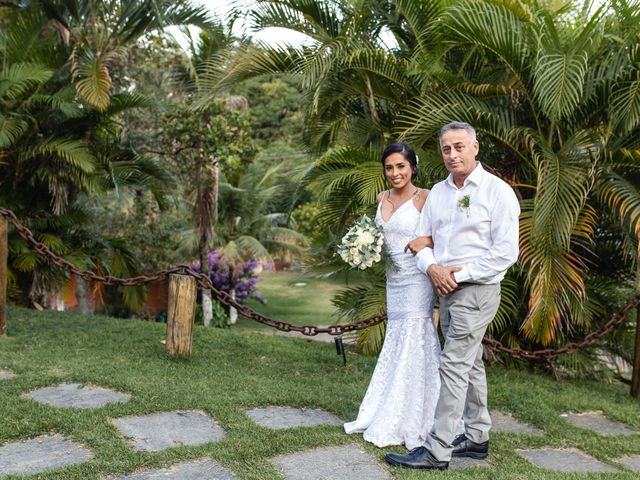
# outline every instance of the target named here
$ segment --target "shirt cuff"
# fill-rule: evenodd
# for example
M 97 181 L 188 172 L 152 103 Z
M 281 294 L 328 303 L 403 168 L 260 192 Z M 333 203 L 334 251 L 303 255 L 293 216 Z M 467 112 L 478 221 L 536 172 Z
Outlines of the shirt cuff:
M 418 268 L 422 273 L 426 274 L 428 268 L 432 265 L 437 263 L 433 254 L 433 248 L 425 247 L 416 254 L 416 259 Z
M 456 283 L 460 284 L 461 283 L 466 282 L 472 279 L 471 275 L 467 266 L 463 266 L 461 270 L 457 272 L 453 272 L 454 280 L 455 278 Z

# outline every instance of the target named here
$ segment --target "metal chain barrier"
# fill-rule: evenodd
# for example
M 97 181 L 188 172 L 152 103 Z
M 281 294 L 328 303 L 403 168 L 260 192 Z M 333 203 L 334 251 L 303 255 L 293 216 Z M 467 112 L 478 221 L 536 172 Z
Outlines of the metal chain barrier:
M 578 342 L 571 342 L 559 348 L 553 349 L 545 349 L 533 351 L 529 351 L 519 348 L 509 348 L 491 337 L 485 336 L 483 343 L 488 347 L 495 352 L 505 353 L 518 360 L 542 360 L 551 361 L 557 358 L 559 355 L 573 353 L 591 345 L 597 340 L 608 334 L 612 330 L 623 321 L 632 309 L 637 308 L 640 303 L 640 295 L 634 293 L 627 301 L 625 306 L 620 312 L 614 313 L 609 321 L 597 330 L 590 333 L 582 340 Z
M 236 309 L 238 313 L 250 319 L 285 332 L 297 332 L 307 336 L 314 336 L 320 333 L 327 333 L 331 335 L 340 335 L 344 333 L 363 329 L 380 323 L 386 320 L 386 314 L 378 315 L 356 323 L 331 325 L 326 327 L 314 326 L 299 326 L 267 317 L 245 305 L 239 303 L 228 294 L 215 288 L 208 276 L 202 273 L 193 271 L 189 265 L 181 265 L 168 269 L 162 270 L 153 275 L 148 276 L 144 275 L 125 279 L 109 276 L 103 276 L 87 270 L 81 270 L 71 263 L 55 254 L 45 245 L 37 240 L 29 229 L 19 222 L 15 214 L 10 210 L 0 207 L 0 215 L 4 216 L 13 226 L 18 234 L 30 244 L 36 251 L 50 260 L 53 264 L 66 271 L 88 281 L 94 281 L 103 283 L 107 285 L 128 286 L 137 286 L 160 281 L 172 274 L 188 275 L 194 277 L 200 289 L 211 291 L 213 296 L 222 304 Z
M 250 319 L 285 332 L 297 332 L 307 336 L 314 336 L 320 333 L 326 333 L 330 335 L 341 335 L 345 333 L 364 329 L 378 324 L 386 320 L 386 314 L 376 315 L 362 321 L 349 324 L 337 324 L 324 327 L 316 326 L 298 326 L 268 317 L 238 302 L 227 293 L 216 289 L 207 275 L 193 271 L 189 265 L 181 265 L 160 271 L 150 276 L 143 275 L 126 279 L 110 276 L 102 276 L 87 270 L 82 270 L 55 254 L 45 245 L 37 240 L 29 229 L 19 222 L 13 211 L 0 207 L 0 215 L 5 216 L 20 236 L 33 246 L 36 251 L 47 258 L 55 265 L 64 270 L 88 281 L 100 282 L 108 285 L 127 286 L 138 286 L 163 280 L 172 274 L 188 275 L 194 277 L 200 289 L 211 291 L 213 296 L 222 304 L 236 309 L 238 313 Z M 503 345 L 498 341 L 490 337 L 485 337 L 483 343 L 494 352 L 505 353 L 516 359 L 523 360 L 553 360 L 562 354 L 572 353 L 593 344 L 597 340 L 607 334 L 625 319 L 630 311 L 640 305 L 640 295 L 635 294 L 630 297 L 625 306 L 620 312 L 614 314 L 608 322 L 597 330 L 587 335 L 582 341 L 569 343 L 560 348 L 529 351 L 519 348 L 510 348 Z

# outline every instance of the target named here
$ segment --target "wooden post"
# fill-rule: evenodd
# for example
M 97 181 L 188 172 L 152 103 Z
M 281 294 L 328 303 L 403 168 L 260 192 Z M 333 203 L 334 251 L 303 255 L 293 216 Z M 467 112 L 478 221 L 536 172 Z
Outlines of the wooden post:
M 166 341 L 165 350 L 169 355 L 182 355 L 187 356 L 191 355 L 196 301 L 196 283 L 195 278 L 185 275 L 171 274 L 169 281 L 169 291 L 168 296 L 167 319 Z
M 636 309 L 636 327 L 635 342 L 634 357 L 632 378 L 631 389 L 631 396 L 636 399 L 640 397 L 640 305 Z
M 8 222 L 4 216 L 0 216 L 0 336 L 7 336 L 7 319 L 6 315 L 7 309 L 7 285 L 8 281 L 7 277 L 8 273 L 7 261 L 8 257 Z

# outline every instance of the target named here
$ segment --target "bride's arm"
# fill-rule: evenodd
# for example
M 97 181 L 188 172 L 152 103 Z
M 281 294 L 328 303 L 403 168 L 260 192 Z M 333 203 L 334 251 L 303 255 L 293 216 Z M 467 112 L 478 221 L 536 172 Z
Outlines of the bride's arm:
M 433 241 L 431 236 L 420 236 L 410 241 L 404 248 L 405 253 L 409 250 L 414 256 L 421 250 L 426 247 L 433 248 Z M 416 195 L 415 204 L 417 209 L 421 212 L 423 208 L 430 191 L 426 189 L 420 189 L 418 195 Z
M 414 256 L 421 250 L 426 247 L 433 248 L 434 243 L 433 242 L 432 237 L 428 236 L 422 236 L 416 238 L 412 240 L 406 245 L 404 250 L 405 252 L 410 251 Z

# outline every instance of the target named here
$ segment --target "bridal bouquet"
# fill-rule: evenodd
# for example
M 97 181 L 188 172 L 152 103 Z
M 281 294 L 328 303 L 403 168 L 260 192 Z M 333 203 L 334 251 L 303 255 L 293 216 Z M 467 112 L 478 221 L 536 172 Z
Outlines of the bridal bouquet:
M 384 241 L 382 228 L 366 215 L 363 215 L 346 233 L 337 249 L 337 254 L 348 264 L 352 267 L 363 270 L 382 260 L 383 256 L 383 247 Z

